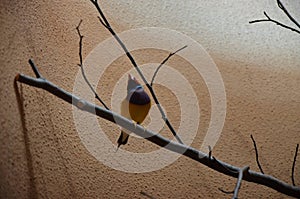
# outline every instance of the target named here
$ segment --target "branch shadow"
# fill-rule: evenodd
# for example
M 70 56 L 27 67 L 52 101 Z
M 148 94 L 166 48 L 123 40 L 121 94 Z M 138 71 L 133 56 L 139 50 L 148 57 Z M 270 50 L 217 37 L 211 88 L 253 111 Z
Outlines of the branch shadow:
M 23 94 L 22 84 L 20 87 L 20 91 L 16 80 L 14 82 L 14 88 L 16 95 L 20 117 L 24 138 L 25 152 L 27 163 L 29 179 L 29 184 L 30 188 L 28 193 L 28 197 L 30 198 L 34 198 L 34 199 L 38 198 L 37 189 L 34 179 L 34 175 L 33 162 L 32 155 L 30 149 L 30 142 L 28 134 L 28 131 L 26 127 L 26 121 L 25 117 L 24 104 L 23 102 L 24 100 L 22 96 Z
M 150 199 L 156 199 L 154 197 L 143 191 L 141 191 L 140 194 Z

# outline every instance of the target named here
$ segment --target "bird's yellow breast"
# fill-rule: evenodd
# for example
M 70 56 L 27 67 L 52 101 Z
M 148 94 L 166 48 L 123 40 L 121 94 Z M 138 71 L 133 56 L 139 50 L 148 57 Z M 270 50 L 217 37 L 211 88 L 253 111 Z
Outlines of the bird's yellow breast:
M 151 107 L 151 103 L 150 103 L 143 105 L 138 105 L 131 103 L 127 102 L 129 101 L 125 99 L 122 101 L 121 108 L 121 115 L 129 119 L 133 120 L 138 123 L 140 124 L 143 122 L 147 115 Z

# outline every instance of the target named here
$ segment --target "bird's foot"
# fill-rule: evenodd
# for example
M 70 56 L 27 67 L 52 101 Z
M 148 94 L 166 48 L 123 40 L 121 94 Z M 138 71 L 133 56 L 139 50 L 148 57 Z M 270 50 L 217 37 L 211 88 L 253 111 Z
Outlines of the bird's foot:
M 137 126 L 137 122 L 133 120 L 132 121 L 134 125 L 135 130 Z
M 145 133 L 147 129 L 144 125 L 140 124 L 143 128 L 143 130 Z

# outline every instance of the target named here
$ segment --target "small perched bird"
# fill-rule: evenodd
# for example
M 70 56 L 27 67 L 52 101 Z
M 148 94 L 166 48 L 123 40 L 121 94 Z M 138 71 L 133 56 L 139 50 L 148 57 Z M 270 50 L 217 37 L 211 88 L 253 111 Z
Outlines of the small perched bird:
M 149 111 L 151 106 L 151 101 L 149 96 L 145 91 L 142 86 L 137 80 L 137 79 L 129 74 L 128 77 L 127 94 L 126 98 L 122 101 L 121 106 L 121 115 L 136 122 L 137 124 L 141 124 L 143 122 Z M 129 136 L 127 133 L 122 130 L 117 142 L 118 143 L 118 147 L 119 149 L 120 145 L 125 145 L 128 141 Z

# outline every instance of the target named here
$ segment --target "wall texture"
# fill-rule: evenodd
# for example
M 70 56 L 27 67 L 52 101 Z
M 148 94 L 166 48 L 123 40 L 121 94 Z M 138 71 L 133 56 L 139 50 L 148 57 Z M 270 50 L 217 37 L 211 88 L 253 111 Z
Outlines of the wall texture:
M 112 169 L 99 162 L 89 153 L 80 140 L 73 121 L 72 107 L 44 91 L 19 84 L 17 90 L 12 82 L 17 72 L 33 75 L 27 62 L 29 58 L 33 58 L 45 77 L 68 91 L 72 92 L 75 77 L 78 71 L 78 37 L 75 29 L 80 19 L 83 19 L 82 32 L 85 36 L 84 45 L 84 57 L 89 53 L 97 44 L 110 36 L 100 25 L 94 8 L 89 1 L 17 1 L 1 0 L 0 5 L 1 28 L 0 57 L 2 65 L 0 69 L 0 157 L 0 198 L 7 198 L 187 198 L 223 198 L 227 197 L 217 189 L 232 190 L 236 180 L 218 173 L 184 157 L 180 157 L 176 162 L 158 171 L 139 174 L 126 173 Z M 222 160 L 237 166 L 249 165 L 251 169 L 258 170 L 250 134 L 256 138 L 264 171 L 289 183 L 293 155 L 296 144 L 300 142 L 300 55 L 300 35 L 271 24 L 248 25 L 249 20 L 263 17 L 262 11 L 266 10 L 273 17 L 285 22 L 290 23 L 277 7 L 275 1 L 263 1 L 259 3 L 244 1 L 186 1 L 117 1 L 100 2 L 117 32 L 136 27 L 155 26 L 173 29 L 183 32 L 201 43 L 210 54 L 219 68 L 224 81 L 227 97 L 227 113 L 225 125 L 221 137 L 214 149 L 214 155 Z M 200 128 L 192 146 L 196 147 L 200 146 L 209 123 L 210 105 L 207 89 L 202 80 L 194 76 L 193 72 L 185 71 L 185 75 L 191 79 L 191 83 L 197 94 L 201 108 L 201 117 Z M 98 89 L 104 100 L 108 101 L 116 77 L 130 69 L 130 64 L 124 56 L 115 61 L 105 75 Z M 250 183 L 244 182 L 240 194 L 241 198 L 285 198 L 284 196 L 270 189 Z M 170 92 L 162 88 L 157 91 L 162 103 L 175 127 L 180 119 L 172 104 L 177 103 Z M 168 55 L 168 52 L 134 52 L 138 63 L 158 62 Z M 156 148 L 147 142 L 133 137 L 125 150 L 136 151 Z M 105 132 L 112 141 L 117 140 L 118 130 L 117 126 L 98 120 L 107 127 Z M 288 0 L 288 7 L 300 21 L 299 11 L 300 5 L 291 0 Z M 169 63 L 180 70 L 181 59 L 175 57 Z M 296 164 L 296 183 L 300 184 L 300 164 Z M 21 97 L 21 103 L 17 102 L 16 89 Z M 171 137 L 167 130 L 163 130 L 164 135 Z M 119 69 L 120 64 L 125 68 Z

